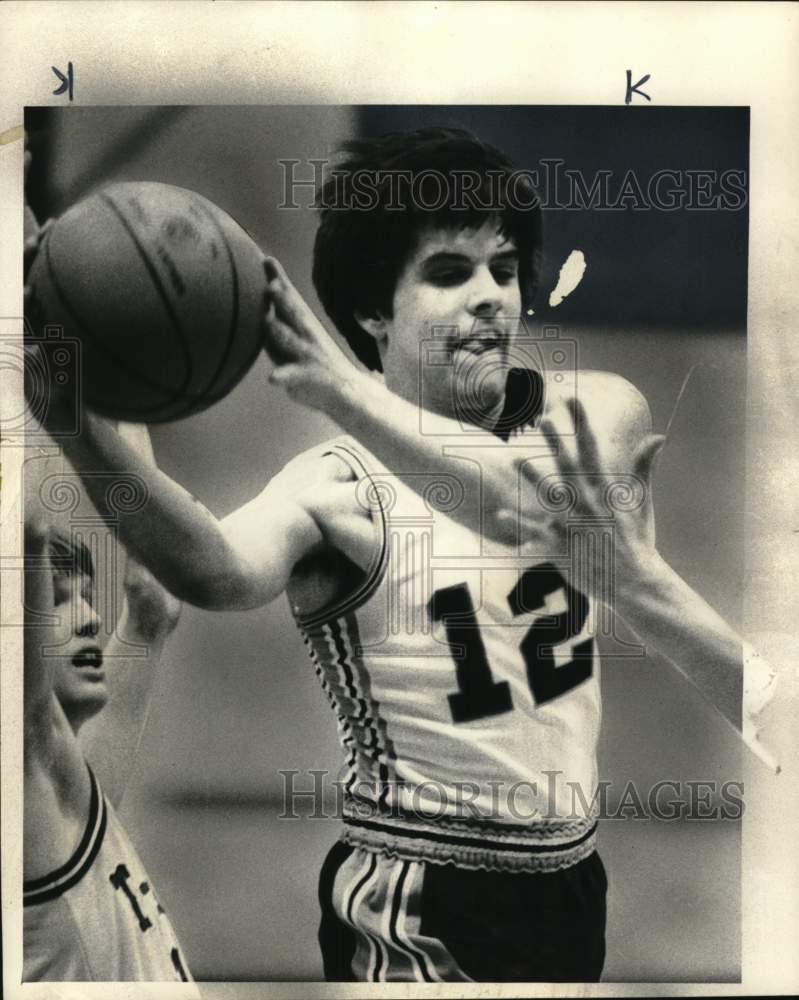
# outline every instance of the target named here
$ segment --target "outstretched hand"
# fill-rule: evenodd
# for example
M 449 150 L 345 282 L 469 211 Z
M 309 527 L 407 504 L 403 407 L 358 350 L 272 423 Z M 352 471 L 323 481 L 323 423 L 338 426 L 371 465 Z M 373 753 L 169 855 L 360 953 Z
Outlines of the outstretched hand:
M 360 372 L 338 347 L 323 325 L 293 285 L 282 266 L 275 258 L 266 258 L 264 268 L 267 280 L 266 311 L 264 320 L 265 350 L 275 366 L 269 377 L 272 384 L 283 386 L 291 397 L 307 405 L 334 415 L 344 392 L 359 376 Z
M 566 401 L 575 445 L 570 447 L 571 435 L 558 434 L 552 419 L 544 418 L 539 429 L 549 447 L 549 460 L 518 458 L 515 463 L 523 482 L 535 489 L 536 502 L 523 510 L 500 509 L 495 516 L 504 528 L 515 527 L 522 551 L 562 551 L 566 544 L 586 549 L 582 540 L 600 525 L 613 519 L 614 568 L 619 572 L 636 574 L 655 552 L 654 519 L 651 497 L 651 482 L 654 463 L 666 440 L 665 436 L 651 433 L 642 439 L 622 470 L 611 470 L 603 460 L 583 406 L 576 398 Z M 588 587 L 598 599 L 604 599 L 602 580 L 608 574 L 598 562 L 610 554 L 598 552 L 595 565 L 581 567 L 581 584 Z M 521 496 L 529 495 L 529 490 L 522 489 Z

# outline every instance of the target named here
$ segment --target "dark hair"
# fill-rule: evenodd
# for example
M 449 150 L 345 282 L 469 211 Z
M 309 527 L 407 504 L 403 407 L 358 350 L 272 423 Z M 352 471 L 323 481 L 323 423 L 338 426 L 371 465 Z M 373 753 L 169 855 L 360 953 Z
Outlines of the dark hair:
M 348 141 L 339 150 L 348 157 L 336 166 L 318 192 L 317 203 L 321 216 L 313 253 L 313 282 L 322 305 L 359 360 L 370 369 L 383 370 L 376 343 L 357 321 L 355 315 L 391 317 L 395 285 L 423 230 L 431 228 L 459 229 L 480 228 L 489 218 L 496 218 L 503 236 L 513 240 L 520 255 L 519 280 L 523 308 L 532 304 L 541 268 L 541 209 L 529 172 L 518 170 L 504 154 L 464 130 L 440 127 Z M 470 176 L 468 191 L 463 185 L 466 174 Z

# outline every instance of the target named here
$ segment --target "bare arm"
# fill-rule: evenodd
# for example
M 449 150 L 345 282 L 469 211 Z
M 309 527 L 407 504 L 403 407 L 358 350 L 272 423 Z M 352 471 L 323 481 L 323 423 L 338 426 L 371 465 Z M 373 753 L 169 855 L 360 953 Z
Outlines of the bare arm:
M 84 723 L 79 732 L 79 742 L 86 758 L 92 766 L 105 792 L 116 806 L 120 801 L 132 770 L 148 713 L 153 685 L 165 643 L 177 624 L 181 608 L 180 602 L 168 593 L 140 563 L 128 556 L 125 561 L 124 589 L 125 600 L 119 622 L 103 653 L 108 675 L 109 701 L 102 711 Z M 156 466 L 147 427 L 122 423 L 118 429 L 119 434 L 151 468 Z
M 501 448 L 484 448 L 485 458 L 481 454 L 482 482 L 477 482 L 478 467 L 447 456 L 438 438 L 420 436 L 414 408 L 401 399 L 391 403 L 392 421 L 386 420 L 385 389 L 370 378 L 367 386 L 356 382 L 357 390 L 350 392 L 348 405 L 335 417 L 390 465 L 394 461 L 399 468 L 440 469 L 458 477 L 467 488 L 482 489 L 481 520 L 482 532 L 511 545 L 520 537 L 535 538 L 538 552 L 543 533 L 564 528 L 564 521 L 543 519 L 534 490 L 521 491 L 509 465 L 522 468 L 529 486 L 535 486 L 559 468 L 578 481 L 580 494 L 588 494 L 598 481 L 583 474 L 597 468 L 608 475 L 632 473 L 643 488 L 643 505 L 635 512 L 615 511 L 614 593 L 593 595 L 599 599 L 607 599 L 648 648 L 658 651 L 743 735 L 746 743 L 771 769 L 779 766 L 756 738 L 755 702 L 764 699 L 767 688 L 773 697 L 775 672 L 743 643 L 737 632 L 671 567 L 656 548 L 651 493 L 652 464 L 665 439 L 651 433 L 650 415 L 634 405 L 617 425 L 624 444 L 617 465 L 602 465 L 584 412 L 579 436 L 591 438 L 590 457 L 580 456 L 575 464 L 565 467 L 559 460 L 568 455 L 566 441 L 548 424 L 551 461 L 541 455 L 524 464 L 523 454 L 511 461 Z M 596 492 L 584 511 L 595 518 L 607 517 L 608 511 Z M 747 682 L 753 698 L 742 703 L 744 655 L 747 659 Z M 453 433 L 452 421 L 435 416 L 442 434 Z M 599 575 L 595 567 L 581 573 L 586 581 Z M 527 515 L 520 513 L 519 504 L 526 505 Z
M 637 537 L 624 548 L 617 540 L 615 590 L 609 597 L 615 609 L 647 646 L 663 653 L 736 727 L 741 728 L 742 648 L 740 637 L 664 560 L 654 547 L 654 524 L 649 494 L 649 467 L 656 441 L 645 452 L 646 500 L 641 516 L 635 515 Z M 487 448 L 482 466 L 483 482 L 477 482 L 478 468 L 442 453 L 440 439 L 419 435 L 416 409 L 401 399 L 391 402 L 392 421 L 386 420 L 385 389 L 370 378 L 367 386 L 357 382 L 357 391 L 350 393 L 348 406 L 337 416 L 353 434 L 362 440 L 388 465 L 399 468 L 439 469 L 458 476 L 467 488 L 482 488 L 483 525 L 485 532 L 513 544 L 520 517 L 493 517 L 495 510 L 518 508 L 518 494 L 512 459 L 500 448 Z M 522 465 L 530 485 L 536 485 L 543 477 L 545 463 L 540 455 L 539 460 Z M 612 471 L 629 472 L 637 466 L 641 476 L 641 454 L 626 454 L 623 467 Z M 564 442 L 552 427 L 550 442 L 553 456 L 567 455 Z M 521 535 L 541 534 L 541 516 L 529 517 Z M 585 456 L 564 471 L 571 477 L 579 477 L 586 468 Z M 434 416 L 442 434 L 453 434 L 455 421 Z M 596 517 L 607 516 L 608 512 L 599 502 L 589 511 Z M 583 476 L 580 481 L 581 492 L 589 485 Z M 502 525 L 514 532 L 503 534 Z M 535 501 L 529 495 L 527 508 Z M 586 420 L 583 430 L 590 435 Z M 552 472 L 558 465 L 547 465 Z
M 73 467 L 80 474 L 89 497 L 102 513 L 106 504 L 107 476 L 94 475 L 99 471 L 116 475 L 122 480 L 133 481 L 141 492 L 144 501 L 139 508 L 119 516 L 120 539 L 125 548 L 175 596 L 205 608 L 218 609 L 253 607 L 270 601 L 279 591 L 275 581 L 280 569 L 273 557 L 257 563 L 246 547 L 232 544 L 217 519 L 178 484 L 143 458 L 104 419 L 85 411 L 80 435 L 60 441 Z
M 165 645 L 178 620 L 181 605 L 159 585 L 149 573 L 132 560 L 128 560 L 125 583 L 126 599 L 116 631 L 102 653 L 108 674 L 109 700 L 104 709 L 83 725 L 79 732 L 79 742 L 85 756 L 97 775 L 104 790 L 115 806 L 120 802 L 133 769 L 150 706 L 152 690 Z
M 576 445 L 573 452 L 558 443 L 553 427 L 546 420 L 541 427 L 557 454 L 557 469 L 564 478 L 582 481 L 575 509 L 588 524 L 612 512 L 615 536 L 611 590 L 594 591 L 594 596 L 610 605 L 627 623 L 646 646 L 666 657 L 735 728 L 742 732 L 746 744 L 772 769 L 780 770 L 770 753 L 757 741 L 755 718 L 773 696 L 775 673 L 722 617 L 669 565 L 656 548 L 651 495 L 652 467 L 664 439 L 646 438 L 654 444 L 636 452 L 637 460 L 630 465 L 635 478 L 634 488 L 640 490 L 640 505 L 633 509 L 607 509 L 608 466 L 582 407 L 575 402 Z M 517 525 L 529 545 L 541 539 L 546 531 L 563 534 L 565 523 L 555 520 L 542 529 L 541 518 L 514 509 L 500 512 L 500 518 Z M 621 438 L 633 442 L 643 423 L 626 412 L 619 421 Z M 532 484 L 540 482 L 539 472 L 532 463 L 523 467 L 523 475 Z M 590 581 L 597 579 L 594 567 L 587 567 L 581 575 Z M 745 696 L 743 671 L 746 658 L 747 690 Z M 645 426 L 649 419 L 647 408 L 642 420 Z
M 50 385 L 45 428 L 62 448 L 76 472 L 81 476 L 87 494 L 100 513 L 106 513 L 109 474 L 128 484 L 144 501 L 118 518 L 121 542 L 129 553 L 175 596 L 202 607 L 217 610 L 257 607 L 272 600 L 285 586 L 286 568 L 281 561 L 286 552 L 284 537 L 288 532 L 296 539 L 296 509 L 262 510 L 260 561 L 255 560 L 250 544 L 240 544 L 239 534 L 229 535 L 216 518 L 177 483 L 155 467 L 122 438 L 108 421 L 86 410 L 81 410 L 79 436 L 60 434 L 67 413 L 74 412 L 74 401 L 66 400 L 55 385 Z M 30 233 L 26 233 L 25 264 L 26 274 L 41 237 L 33 219 Z M 274 551 L 266 544 L 270 535 L 275 541 Z M 36 351 L 34 344 L 26 349 Z
M 49 527 L 43 517 L 26 509 L 25 531 L 24 632 L 24 722 L 23 869 L 25 878 L 34 878 L 50 871 L 68 855 L 69 848 L 77 842 L 85 823 L 89 800 L 89 778 L 77 741 L 54 692 L 58 645 L 63 639 L 63 630 L 59 624 L 55 605 L 53 575 L 48 550 Z
M 657 552 L 653 551 L 634 578 L 618 572 L 615 596 L 615 608 L 646 646 L 660 652 L 738 729 L 742 726 L 743 659 L 741 637 L 666 562 Z
M 24 511 L 24 622 L 23 645 L 24 812 L 23 873 L 26 880 L 52 870 L 53 862 L 64 860 L 64 846 L 74 844 L 84 823 L 89 799 L 88 776 L 78 743 L 55 694 L 57 651 L 64 639 L 56 609 L 54 580 L 49 548 L 50 526 L 48 518 L 38 502 L 38 484 L 26 477 L 23 489 Z M 24 209 L 24 273 L 27 274 L 42 234 L 26 199 Z M 25 173 L 27 177 L 31 154 L 25 150 Z M 26 304 L 30 295 L 25 288 Z
M 42 742 L 44 728 L 50 724 L 52 708 L 55 667 L 55 659 L 44 654 L 46 647 L 52 643 L 54 612 L 53 582 L 47 548 L 48 527 L 42 514 L 28 512 L 26 516 L 24 531 L 25 560 L 24 583 L 24 720 L 26 759 L 30 749 Z
M 240 511 L 221 522 L 171 478 L 152 465 L 124 440 L 108 421 L 86 410 L 82 415 L 82 431 L 77 437 L 58 436 L 59 402 L 56 398 L 48 410 L 48 430 L 63 448 L 67 458 L 81 478 L 87 494 L 99 511 L 106 514 L 109 474 L 130 485 L 143 501 L 125 513 L 116 512 L 122 545 L 176 597 L 207 609 L 220 610 L 258 607 L 274 599 L 283 590 L 294 563 L 304 551 L 313 522 L 299 507 L 277 490 L 268 488 Z

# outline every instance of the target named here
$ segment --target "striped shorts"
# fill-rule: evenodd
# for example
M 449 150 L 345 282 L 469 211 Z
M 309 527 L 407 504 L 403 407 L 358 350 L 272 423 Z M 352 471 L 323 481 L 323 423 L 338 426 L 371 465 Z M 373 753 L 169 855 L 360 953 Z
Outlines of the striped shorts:
M 605 900 L 608 880 L 597 852 L 566 869 L 549 873 L 525 873 L 463 869 L 452 865 L 397 858 L 338 842 L 329 853 L 320 875 L 319 894 L 322 913 L 319 935 L 327 981 L 494 982 L 590 982 L 599 980 L 605 956 Z

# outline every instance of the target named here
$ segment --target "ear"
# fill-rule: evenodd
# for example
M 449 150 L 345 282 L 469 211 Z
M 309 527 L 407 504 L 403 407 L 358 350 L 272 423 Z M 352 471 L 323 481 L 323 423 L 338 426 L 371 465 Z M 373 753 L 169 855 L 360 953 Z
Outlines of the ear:
M 380 315 L 368 316 L 356 311 L 355 318 L 357 323 L 371 336 L 378 342 L 378 345 L 386 340 L 388 333 L 388 324 L 385 318 Z

